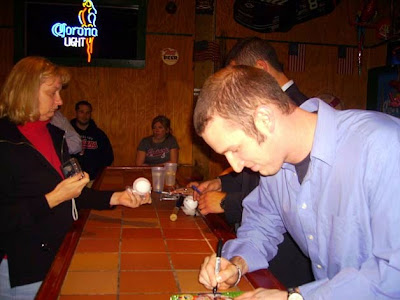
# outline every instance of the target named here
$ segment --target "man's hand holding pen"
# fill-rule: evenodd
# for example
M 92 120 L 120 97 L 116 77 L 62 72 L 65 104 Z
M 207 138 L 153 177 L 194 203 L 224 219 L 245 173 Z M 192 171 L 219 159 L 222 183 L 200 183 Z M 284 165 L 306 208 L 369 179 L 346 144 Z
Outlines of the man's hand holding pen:
M 217 246 L 216 260 L 215 267 L 215 275 L 218 277 L 221 265 L 221 256 L 223 243 L 221 239 L 219 239 Z M 218 288 L 218 282 L 213 289 L 213 292 L 214 296 L 217 292 Z
M 226 290 L 238 284 L 240 280 L 242 275 L 247 271 L 247 265 L 243 259 L 239 257 L 232 258 L 232 262 L 222 257 L 220 259 L 220 269 L 217 276 L 215 269 L 217 259 L 217 255 L 213 253 L 213 255 L 206 257 L 203 262 L 199 275 L 199 282 L 209 289 L 213 289 L 218 285 L 218 290 Z

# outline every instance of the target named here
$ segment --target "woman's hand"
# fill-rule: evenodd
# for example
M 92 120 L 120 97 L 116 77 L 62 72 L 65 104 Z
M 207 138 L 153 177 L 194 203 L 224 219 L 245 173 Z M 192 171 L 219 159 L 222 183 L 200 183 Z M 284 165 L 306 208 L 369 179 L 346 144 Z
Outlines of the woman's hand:
M 152 202 L 151 195 L 151 193 L 148 193 L 143 196 L 142 196 L 135 192 L 130 189 L 126 189 L 125 191 L 121 192 L 117 192 L 113 193 L 111 198 L 110 201 L 110 205 L 122 205 L 128 207 L 134 208 L 138 207 L 143 204 L 147 204 Z
M 89 176 L 85 171 L 82 178 L 82 173 L 77 174 L 62 181 L 56 186 L 54 190 L 47 194 L 45 196 L 48 202 L 50 208 L 54 207 L 65 201 L 67 201 L 77 197 L 80 195 L 82 190 L 86 185 L 89 181 Z

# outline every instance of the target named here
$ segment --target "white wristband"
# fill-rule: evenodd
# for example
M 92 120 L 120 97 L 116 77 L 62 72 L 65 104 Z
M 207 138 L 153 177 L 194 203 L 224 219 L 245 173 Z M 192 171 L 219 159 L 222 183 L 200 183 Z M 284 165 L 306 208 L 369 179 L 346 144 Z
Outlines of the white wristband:
M 240 281 L 242 276 L 242 272 L 239 266 L 235 264 L 232 264 L 237 268 L 238 272 L 238 278 L 234 285 L 232 286 L 235 287 L 236 287 Z

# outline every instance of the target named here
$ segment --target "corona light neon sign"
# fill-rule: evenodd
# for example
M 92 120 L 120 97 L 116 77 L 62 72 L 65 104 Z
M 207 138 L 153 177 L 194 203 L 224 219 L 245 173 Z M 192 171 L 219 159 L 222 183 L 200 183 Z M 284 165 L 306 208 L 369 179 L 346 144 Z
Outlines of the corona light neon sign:
M 80 27 L 76 26 L 69 26 L 65 23 L 56 23 L 52 25 L 51 32 L 55 37 L 59 37 L 64 39 L 64 47 L 82 47 L 86 46 L 87 57 L 88 56 L 87 60 L 90 64 L 93 51 L 93 46 L 94 38 L 98 36 L 98 30 L 96 27 L 96 21 L 97 11 L 92 1 L 90 0 L 82 0 L 82 8 L 78 14 L 78 19 L 81 25 Z

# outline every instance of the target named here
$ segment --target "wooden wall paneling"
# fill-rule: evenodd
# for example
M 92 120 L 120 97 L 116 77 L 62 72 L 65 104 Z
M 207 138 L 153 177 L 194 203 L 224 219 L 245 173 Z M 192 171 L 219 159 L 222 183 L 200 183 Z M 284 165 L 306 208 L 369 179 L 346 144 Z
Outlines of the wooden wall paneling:
M 63 112 L 72 119 L 74 115 L 74 106 L 78 99 L 87 99 L 93 106 L 93 118 L 96 122 L 108 135 L 113 146 L 115 157 L 114 165 L 133 165 L 135 161 L 136 149 L 139 142 L 143 137 L 151 134 L 151 121 L 157 114 L 165 114 L 171 119 L 172 127 L 180 145 L 180 163 L 192 164 L 192 141 L 190 128 L 192 112 L 193 71 L 191 65 L 193 46 L 193 38 L 182 36 L 156 36 L 148 35 L 147 42 L 146 66 L 145 70 L 137 69 L 111 68 L 70 68 L 72 75 L 72 79 L 64 97 L 69 100 L 64 103 Z M 161 58 L 161 50 L 166 47 L 176 48 L 180 55 L 178 63 L 172 66 L 165 65 Z
M 367 50 L 364 56 L 364 61 L 368 68 L 373 68 L 386 65 L 387 55 L 387 43 L 382 44 L 382 45 L 368 49 Z
M 195 17 L 195 1 L 179 0 L 174 1 L 177 6 L 177 10 L 175 14 L 168 14 L 165 9 L 166 5 L 170 0 L 149 0 L 148 5 L 147 32 L 157 32 L 180 33 L 188 33 L 192 34 L 195 30 L 195 25 L 194 21 Z
M 14 0 L 3 0 L 1 1 L 0 18 L 0 27 L 7 26 L 12 26 L 14 21 L 13 22 L 14 16 Z
M 5 80 L 8 75 L 14 64 L 13 58 L 14 56 L 14 31 L 13 22 L 14 12 L 13 8 L 14 0 L 3 0 L 1 4 L 0 15 L 0 53 L 1 57 L 0 64 L 0 89 L 3 85 Z
M 12 28 L 0 28 L 0 52 L 1 56 L 0 65 L 0 87 L 2 87 L 6 79 L 14 64 L 13 58 L 14 44 L 14 33 Z
M 164 114 L 171 119 L 171 126 L 174 134 L 177 139 L 180 146 L 180 154 L 179 163 L 188 164 L 192 164 L 192 142 L 191 125 L 193 106 L 193 82 L 194 78 L 192 58 L 194 38 L 190 36 L 148 35 L 148 42 L 150 46 L 148 50 L 149 56 L 153 58 L 146 67 L 153 72 L 148 79 L 152 82 L 151 87 L 153 94 L 153 117 L 159 114 Z M 161 52 L 163 48 L 172 48 L 177 50 L 179 55 L 179 59 L 177 63 L 173 65 L 167 65 L 162 61 Z M 151 134 L 151 117 L 148 122 L 149 134 Z

